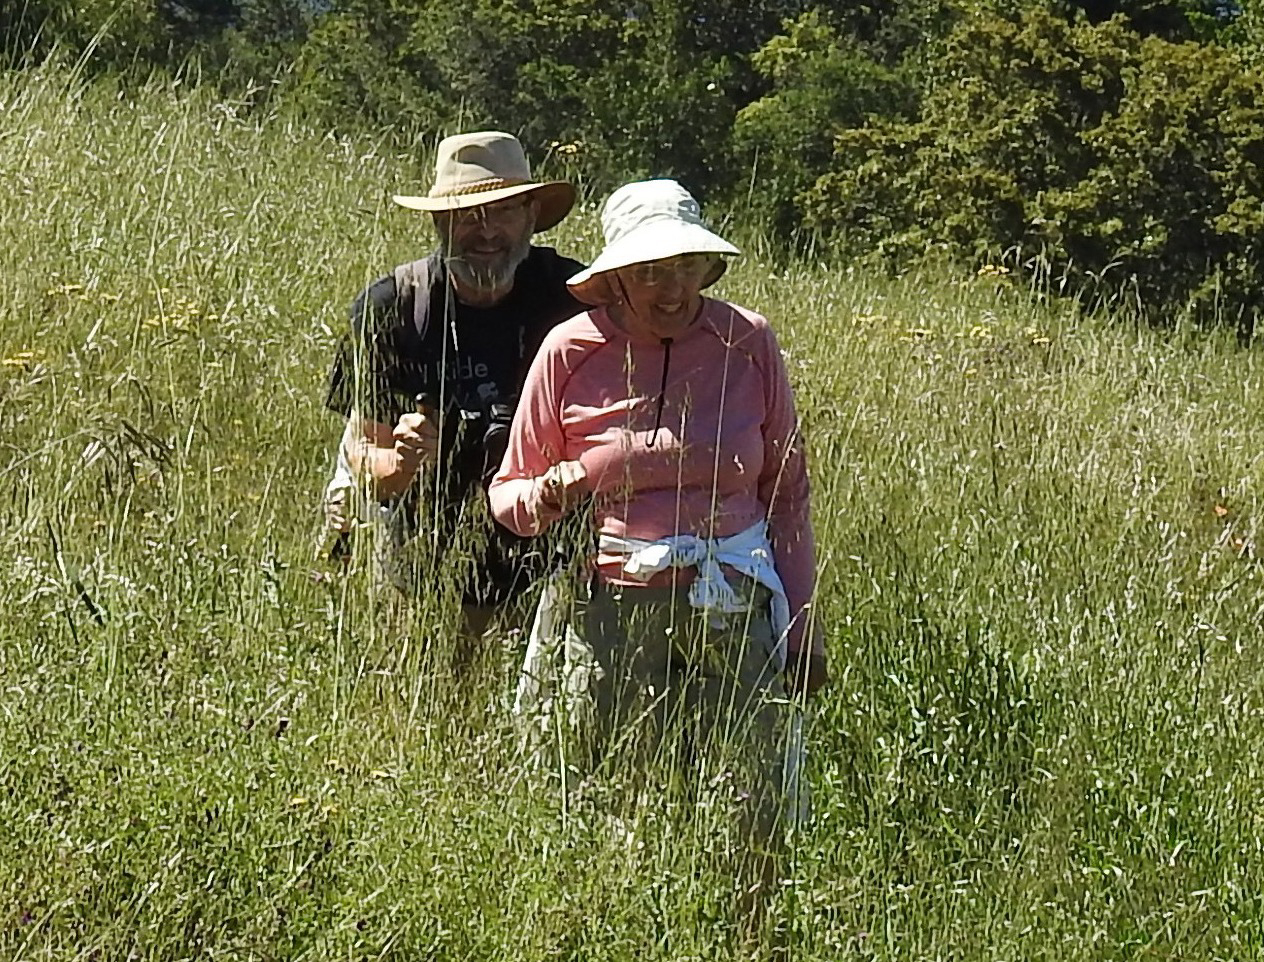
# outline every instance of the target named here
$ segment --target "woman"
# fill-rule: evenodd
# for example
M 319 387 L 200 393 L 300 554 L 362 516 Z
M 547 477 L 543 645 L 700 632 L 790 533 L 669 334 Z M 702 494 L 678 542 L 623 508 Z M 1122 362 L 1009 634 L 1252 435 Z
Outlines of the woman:
M 596 718 L 591 743 L 598 761 L 615 740 L 660 754 L 679 749 L 692 763 L 717 748 L 728 752 L 734 797 L 746 800 L 744 824 L 755 836 L 772 837 L 781 800 L 786 689 L 811 694 L 826 678 L 822 642 L 808 611 L 816 579 L 805 460 L 786 371 L 769 323 L 757 313 L 701 294 L 720 277 L 736 248 L 703 226 L 696 200 L 672 180 L 628 184 L 609 197 L 602 214 L 605 247 L 591 267 L 567 281 L 575 296 L 595 307 L 552 330 L 535 359 L 510 431 L 507 454 L 488 492 L 496 519 L 519 535 L 539 535 L 580 504 L 591 505 L 596 532 L 590 594 L 560 616 L 591 657 Z

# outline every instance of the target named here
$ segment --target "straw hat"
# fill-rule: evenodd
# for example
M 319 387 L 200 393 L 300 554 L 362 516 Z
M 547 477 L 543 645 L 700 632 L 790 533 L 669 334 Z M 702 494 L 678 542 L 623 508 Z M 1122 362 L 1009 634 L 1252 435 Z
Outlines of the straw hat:
M 436 212 L 472 208 L 527 193 L 534 193 L 540 208 L 535 228 L 536 232 L 547 230 L 562 220 L 570 210 L 575 200 L 575 188 L 564 182 L 533 183 L 528 162 L 521 144 L 513 135 L 497 131 L 482 131 L 446 137 L 439 143 L 436 156 L 434 184 L 426 196 L 394 195 L 393 200 L 408 209 Z
M 573 293 L 586 303 L 597 305 L 611 303 L 617 299 L 607 274 L 617 268 L 693 253 L 736 255 L 741 251 L 702 225 L 699 204 L 680 184 L 667 178 L 628 184 L 618 189 L 608 199 L 601 213 L 605 247 L 589 268 L 571 277 L 567 282 Z M 727 263 L 717 257 L 716 265 L 703 281 L 702 288 L 709 287 L 724 273 Z

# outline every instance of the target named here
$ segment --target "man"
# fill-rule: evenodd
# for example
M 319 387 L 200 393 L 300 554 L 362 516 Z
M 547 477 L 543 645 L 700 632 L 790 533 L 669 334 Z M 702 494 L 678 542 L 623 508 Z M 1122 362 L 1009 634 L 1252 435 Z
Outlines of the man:
M 351 307 L 351 331 L 338 351 L 330 375 L 326 406 L 348 418 L 340 449 L 349 477 L 364 479 L 384 509 L 390 546 L 383 559 L 398 587 L 423 592 L 438 580 L 437 560 L 460 577 L 468 635 L 481 635 L 495 615 L 543 568 L 541 550 L 496 524 L 483 504 L 483 488 L 500 463 L 508 425 L 530 362 L 549 328 L 584 309 L 569 292 L 565 281 L 584 266 L 531 243 L 532 235 L 560 223 L 574 204 L 574 188 L 563 182 L 534 183 L 520 142 L 505 132 L 476 132 L 445 138 L 438 146 L 433 187 L 426 196 L 394 196 L 400 206 L 431 213 L 440 247 L 426 259 L 401 267 L 369 284 Z

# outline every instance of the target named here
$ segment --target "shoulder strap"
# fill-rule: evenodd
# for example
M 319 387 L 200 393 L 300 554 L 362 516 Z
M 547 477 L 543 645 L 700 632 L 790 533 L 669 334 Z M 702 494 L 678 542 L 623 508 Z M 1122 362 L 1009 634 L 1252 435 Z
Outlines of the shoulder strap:
M 403 299 L 407 291 L 412 287 L 413 299 L 413 322 L 419 336 L 424 336 L 429 324 L 430 298 L 430 262 L 428 257 L 411 262 L 399 265 L 393 271 L 396 284 L 397 297 Z

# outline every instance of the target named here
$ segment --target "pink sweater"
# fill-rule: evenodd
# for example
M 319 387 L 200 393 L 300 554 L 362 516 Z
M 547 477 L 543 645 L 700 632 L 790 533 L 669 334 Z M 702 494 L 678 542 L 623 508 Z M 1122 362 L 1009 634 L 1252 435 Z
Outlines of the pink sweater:
M 555 461 L 580 460 L 594 495 L 595 519 L 601 533 L 650 541 L 679 534 L 725 538 L 766 518 L 776 567 L 784 584 L 793 620 L 788 642 L 791 652 L 802 650 L 805 618 L 798 617 L 815 588 L 815 561 L 806 466 L 790 385 L 774 334 L 764 317 L 727 302 L 706 298 L 698 321 L 669 347 L 655 337 L 633 337 L 614 324 L 603 307 L 563 322 L 547 336 L 528 374 L 505 457 L 489 491 L 493 515 L 521 536 L 541 533 L 559 516 L 540 502 L 541 476 Z M 607 581 L 636 585 L 622 571 L 618 557 L 597 557 L 599 575 Z M 666 384 L 660 416 L 659 398 L 666 360 Z M 821 650 L 818 631 L 811 644 Z

